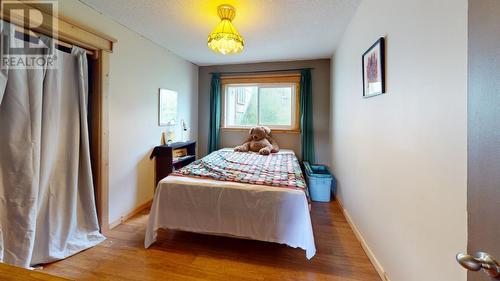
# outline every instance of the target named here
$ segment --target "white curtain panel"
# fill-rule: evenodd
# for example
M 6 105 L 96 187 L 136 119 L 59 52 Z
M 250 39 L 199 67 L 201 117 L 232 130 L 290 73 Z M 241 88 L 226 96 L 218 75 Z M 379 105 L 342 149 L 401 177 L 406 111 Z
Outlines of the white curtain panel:
M 74 47 L 71 54 L 56 50 L 57 64 L 56 69 L 16 69 L 2 70 L 0 77 L 0 146 L 0 262 L 26 267 L 62 259 L 95 245 L 106 239 L 99 232 L 95 203 L 90 160 L 89 141 L 89 133 L 87 123 L 88 86 L 87 60 L 84 50 Z M 12 28 L 3 28 L 2 40 L 10 40 L 15 43 L 20 40 L 14 38 Z M 52 43 L 49 38 L 41 38 L 46 43 Z
M 0 41 L 5 43 L 0 44 L 1 49 L 0 50 L 2 58 L 4 56 L 10 55 L 9 54 L 9 49 L 6 44 L 10 42 L 10 32 L 11 26 L 4 22 L 4 21 L 0 20 Z M 8 69 L 4 68 L 5 67 L 0 67 L 0 106 L 1 106 L 3 98 L 5 92 L 5 88 L 7 83 L 7 79 Z

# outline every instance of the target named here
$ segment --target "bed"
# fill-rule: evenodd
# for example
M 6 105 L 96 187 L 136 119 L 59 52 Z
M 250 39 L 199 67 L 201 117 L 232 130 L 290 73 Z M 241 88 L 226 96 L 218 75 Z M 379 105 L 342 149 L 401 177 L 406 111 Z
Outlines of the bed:
M 259 240 L 284 244 L 305 250 L 307 259 L 311 259 L 316 251 L 305 182 L 296 157 L 291 150 L 283 150 L 272 156 L 249 155 L 248 153 L 234 152 L 230 149 L 222 149 L 211 154 L 170 175 L 159 182 L 155 194 L 148 221 L 145 238 L 145 247 L 147 248 L 156 241 L 158 229 L 170 229 Z M 258 162 L 245 166 L 240 159 L 246 159 L 250 157 Z M 288 170 L 287 175 L 280 174 L 276 170 L 278 166 Z M 234 173 L 234 166 L 238 170 L 248 170 L 244 173 Z M 222 158 L 223 165 L 212 159 Z M 269 165 L 268 161 L 278 161 L 273 165 Z M 255 168 L 261 176 L 255 175 Z

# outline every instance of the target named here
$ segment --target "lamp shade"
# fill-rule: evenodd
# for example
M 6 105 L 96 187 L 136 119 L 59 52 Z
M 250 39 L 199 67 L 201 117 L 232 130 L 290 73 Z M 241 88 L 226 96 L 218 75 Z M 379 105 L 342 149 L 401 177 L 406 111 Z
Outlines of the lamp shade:
M 218 14 L 222 22 L 219 23 L 208 37 L 208 47 L 214 51 L 225 55 L 228 54 L 238 53 L 242 51 L 244 47 L 244 41 L 231 22 L 234 18 L 235 14 L 235 8 L 229 5 L 222 5 L 218 7 Z

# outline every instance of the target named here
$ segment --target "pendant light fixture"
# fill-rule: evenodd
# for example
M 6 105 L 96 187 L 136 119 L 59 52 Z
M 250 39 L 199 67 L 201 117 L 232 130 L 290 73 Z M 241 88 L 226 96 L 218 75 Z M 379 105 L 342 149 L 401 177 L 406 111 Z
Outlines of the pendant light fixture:
M 218 6 L 217 11 L 221 21 L 215 28 L 212 32 L 208 37 L 208 47 L 215 52 L 220 53 L 224 55 L 229 54 L 238 53 L 242 51 L 244 47 L 244 41 L 233 25 L 232 22 L 235 16 L 236 11 L 234 7 L 227 4 Z

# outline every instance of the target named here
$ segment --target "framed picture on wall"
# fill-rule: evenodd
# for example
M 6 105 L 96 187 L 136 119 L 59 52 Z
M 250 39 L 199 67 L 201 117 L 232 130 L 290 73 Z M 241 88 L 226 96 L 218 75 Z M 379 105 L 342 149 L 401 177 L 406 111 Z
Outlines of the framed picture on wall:
M 381 36 L 362 56 L 363 87 L 363 96 L 365 98 L 379 95 L 385 93 L 385 39 Z
M 177 92 L 175 91 L 159 88 L 159 104 L 158 111 L 159 109 L 158 120 L 159 126 L 166 126 L 175 124 L 177 117 Z

